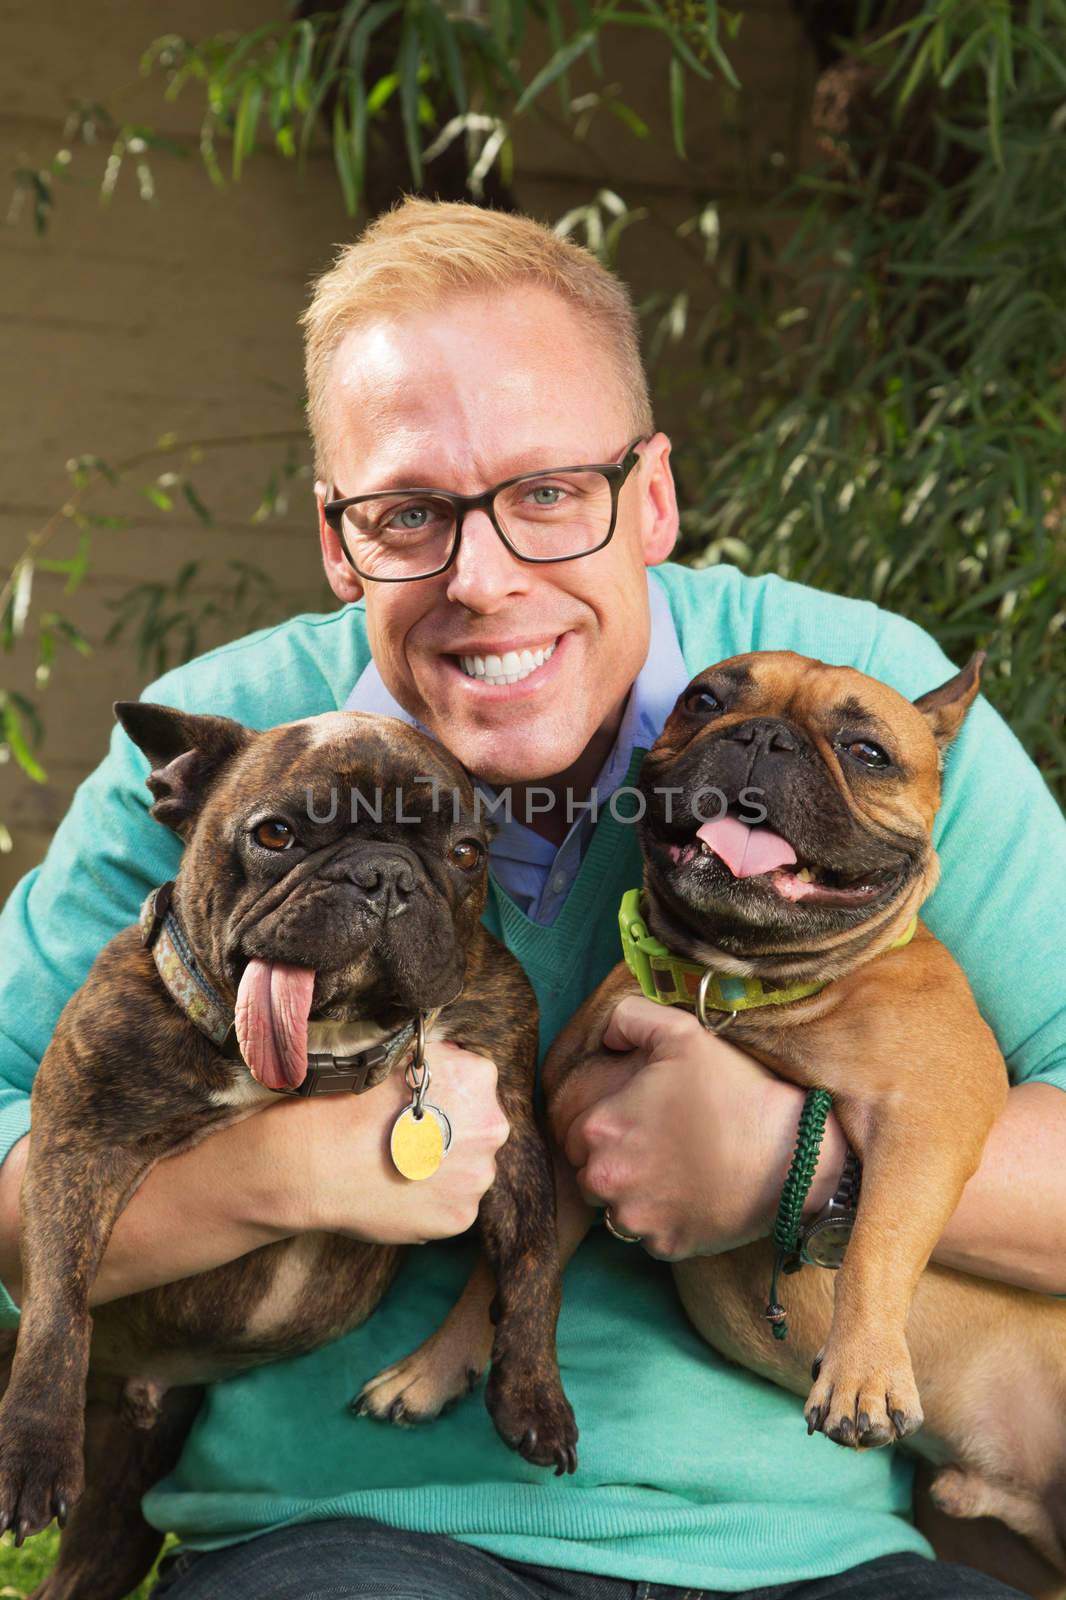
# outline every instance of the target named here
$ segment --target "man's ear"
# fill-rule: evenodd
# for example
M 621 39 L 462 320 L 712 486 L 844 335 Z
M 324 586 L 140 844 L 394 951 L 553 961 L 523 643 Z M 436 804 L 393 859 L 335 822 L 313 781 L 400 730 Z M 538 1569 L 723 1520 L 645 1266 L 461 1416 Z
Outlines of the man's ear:
M 656 432 L 643 447 L 640 466 L 636 470 L 643 484 L 644 500 L 642 507 L 641 540 L 643 561 L 646 566 L 656 565 L 668 559 L 677 541 L 679 524 L 676 490 L 670 464 L 671 442 L 663 432 Z
M 318 516 L 321 552 L 326 576 L 332 591 L 341 602 L 348 603 L 360 599 L 364 592 L 364 587 L 358 575 L 345 556 L 340 536 L 325 519 L 323 507 L 334 491 L 321 480 L 315 483 L 315 493 Z
M 142 702 L 117 702 L 112 709 L 125 731 L 149 759 L 151 770 L 146 782 L 154 798 L 150 815 L 184 837 L 215 780 L 229 761 L 249 744 L 254 734 L 233 719 L 207 715 L 194 715 L 167 706 Z
M 944 750 L 955 738 L 970 707 L 979 692 L 981 675 L 986 659 L 986 652 L 978 651 L 961 671 L 945 683 L 915 700 L 914 705 L 926 717 L 939 749 Z

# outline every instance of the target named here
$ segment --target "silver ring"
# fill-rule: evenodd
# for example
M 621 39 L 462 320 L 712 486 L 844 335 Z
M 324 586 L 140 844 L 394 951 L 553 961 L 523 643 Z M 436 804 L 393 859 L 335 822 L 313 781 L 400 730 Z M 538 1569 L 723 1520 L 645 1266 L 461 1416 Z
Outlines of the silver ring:
M 604 1209 L 603 1218 L 604 1223 L 611 1235 L 620 1241 L 629 1244 L 643 1243 L 643 1237 L 626 1233 L 617 1228 L 611 1217 L 610 1206 Z
M 695 1007 L 697 1018 L 703 1028 L 714 1033 L 720 1033 L 730 1026 L 737 1016 L 737 1011 L 731 1010 L 718 1020 L 713 1021 L 707 1016 L 706 1003 L 707 989 L 714 976 L 713 969 L 707 968 L 701 976 L 698 988 Z

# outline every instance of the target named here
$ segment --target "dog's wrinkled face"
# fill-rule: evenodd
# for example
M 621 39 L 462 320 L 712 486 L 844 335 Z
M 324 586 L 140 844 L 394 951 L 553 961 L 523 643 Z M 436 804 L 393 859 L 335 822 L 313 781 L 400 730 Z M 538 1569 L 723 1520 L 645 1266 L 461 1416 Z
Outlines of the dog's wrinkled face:
M 905 909 L 910 916 L 935 885 L 937 867 L 929 836 L 939 800 L 940 753 L 957 731 L 978 687 L 980 662 L 977 658 L 956 678 L 913 704 L 886 686 L 852 669 L 827 665 L 786 651 L 739 656 L 700 673 L 683 693 L 643 768 L 641 786 L 648 807 L 641 827 L 647 882 L 659 934 L 683 944 L 711 947 L 739 959 L 827 948 L 857 930 L 883 928 Z
M 334 713 L 256 733 L 231 721 L 139 704 L 116 707 L 120 720 L 151 761 L 152 812 L 188 841 L 176 884 L 180 914 L 194 949 L 222 990 L 236 997 L 238 1035 L 247 1060 L 246 1036 L 268 1028 L 283 1064 L 287 1037 L 306 1034 L 307 1018 L 391 1022 L 451 1001 L 462 987 L 467 951 L 483 908 L 487 887 L 487 835 L 465 770 L 439 745 L 400 721 L 352 712 Z

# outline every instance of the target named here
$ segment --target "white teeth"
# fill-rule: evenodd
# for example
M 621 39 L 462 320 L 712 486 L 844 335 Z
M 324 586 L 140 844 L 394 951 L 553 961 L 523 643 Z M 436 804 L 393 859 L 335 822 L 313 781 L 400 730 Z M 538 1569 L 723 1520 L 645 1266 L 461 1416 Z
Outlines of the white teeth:
M 463 671 L 469 676 L 475 677 L 495 686 L 512 684 L 520 681 L 546 662 L 555 651 L 557 640 L 548 646 L 534 650 L 508 651 L 501 656 L 491 654 L 485 657 L 464 655 L 459 657 Z

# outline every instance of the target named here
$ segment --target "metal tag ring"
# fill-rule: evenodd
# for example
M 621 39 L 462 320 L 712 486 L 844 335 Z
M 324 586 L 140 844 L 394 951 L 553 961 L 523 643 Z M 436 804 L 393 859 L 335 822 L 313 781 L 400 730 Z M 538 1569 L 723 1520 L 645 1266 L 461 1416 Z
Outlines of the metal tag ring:
M 722 1032 L 732 1024 L 738 1014 L 735 1010 L 729 1012 L 716 1021 L 711 1020 L 707 1015 L 706 1004 L 707 991 L 715 976 L 713 969 L 707 968 L 701 976 L 697 992 L 695 1009 L 698 1021 L 705 1030 L 716 1034 Z

